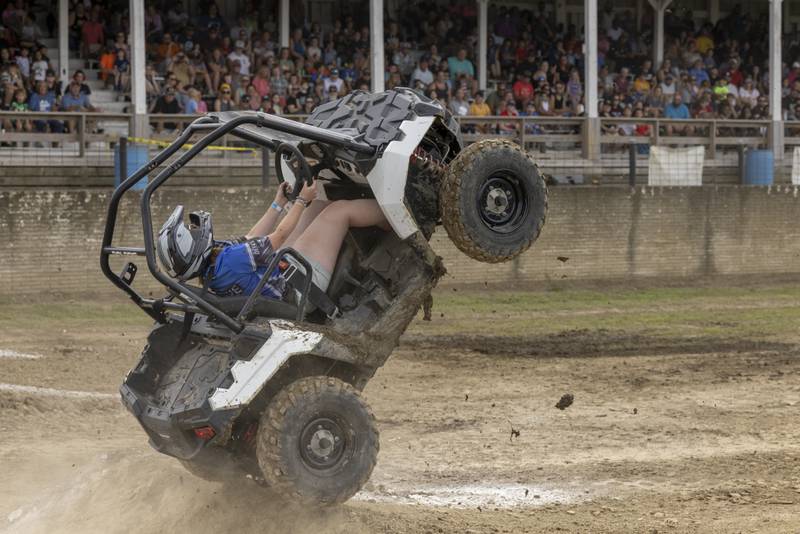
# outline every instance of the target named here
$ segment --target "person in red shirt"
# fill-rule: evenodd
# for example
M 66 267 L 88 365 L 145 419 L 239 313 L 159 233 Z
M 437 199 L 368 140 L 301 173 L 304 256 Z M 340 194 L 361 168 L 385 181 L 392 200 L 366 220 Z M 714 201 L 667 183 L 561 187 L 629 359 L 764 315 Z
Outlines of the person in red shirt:
M 530 72 L 524 72 L 518 76 L 518 80 L 513 84 L 512 91 L 516 101 L 524 108 L 528 102 L 532 101 L 534 96 L 534 88 L 530 81 Z
M 742 85 L 744 81 L 744 77 L 739 67 L 739 63 L 737 59 L 731 59 L 730 64 L 730 69 L 728 73 L 729 79 L 731 83 L 738 87 Z
M 81 29 L 83 50 L 85 56 L 96 56 L 100 51 L 101 47 L 105 42 L 103 25 L 98 19 L 98 14 L 93 12 L 90 19 L 83 23 L 82 30 Z
M 518 117 L 519 113 L 513 100 L 509 100 L 505 105 L 504 109 L 501 111 L 500 116 L 509 117 Z M 499 125 L 500 133 L 508 135 L 516 135 L 518 131 L 518 122 L 512 122 L 510 123 L 502 123 Z

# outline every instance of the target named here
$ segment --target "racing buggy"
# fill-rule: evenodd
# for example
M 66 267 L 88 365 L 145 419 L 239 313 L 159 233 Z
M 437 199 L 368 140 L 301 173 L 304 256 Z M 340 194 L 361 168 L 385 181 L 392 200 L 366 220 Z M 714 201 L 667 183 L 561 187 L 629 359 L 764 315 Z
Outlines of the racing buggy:
M 375 466 L 379 445 L 375 418 L 360 393 L 379 367 L 383 365 L 445 270 L 428 242 L 437 225 L 443 225 L 453 243 L 468 256 L 486 263 L 508 261 L 529 248 L 543 228 L 547 206 L 547 187 L 536 165 L 519 146 L 507 140 L 490 139 L 463 146 L 458 124 L 441 105 L 408 88 L 376 93 L 357 92 L 316 108 L 305 123 L 258 112 L 218 112 L 196 119 L 168 146 L 117 188 L 111 197 L 101 254 L 102 272 L 155 321 L 138 364 L 128 373 L 120 389 L 123 404 L 138 420 L 156 451 L 178 458 L 190 472 L 216 481 L 244 472 L 280 493 L 308 503 L 329 504 L 346 501 L 364 485 Z M 319 197 L 333 199 L 375 198 L 392 229 L 351 229 L 340 251 L 328 290 L 321 292 L 313 283 L 309 261 L 290 247 L 279 249 L 254 292 L 248 295 L 220 296 L 172 276 L 157 262 L 150 200 L 154 192 L 190 160 L 223 135 L 231 135 L 274 153 L 277 182 L 289 181 L 290 197 L 317 176 Z M 141 195 L 142 247 L 114 246 L 114 233 L 121 197 L 146 175 L 158 169 Z M 167 289 L 162 298 L 147 297 L 133 287 L 138 266 L 128 260 L 120 274 L 111 270 L 110 255 L 143 256 L 151 275 Z M 290 302 L 263 297 L 262 289 L 281 258 L 292 257 L 300 275 L 287 280 L 297 296 Z M 189 149 L 179 153 L 193 136 L 201 136 Z

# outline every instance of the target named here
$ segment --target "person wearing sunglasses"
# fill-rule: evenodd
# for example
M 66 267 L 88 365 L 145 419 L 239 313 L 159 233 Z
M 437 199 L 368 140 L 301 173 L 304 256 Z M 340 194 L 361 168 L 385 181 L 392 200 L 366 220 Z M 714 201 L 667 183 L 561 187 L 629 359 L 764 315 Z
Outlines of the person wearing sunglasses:
M 232 90 L 230 84 L 226 83 L 222 83 L 219 88 L 218 95 L 214 103 L 214 110 L 218 112 L 223 111 L 230 111 L 236 109 L 236 105 L 232 97 Z

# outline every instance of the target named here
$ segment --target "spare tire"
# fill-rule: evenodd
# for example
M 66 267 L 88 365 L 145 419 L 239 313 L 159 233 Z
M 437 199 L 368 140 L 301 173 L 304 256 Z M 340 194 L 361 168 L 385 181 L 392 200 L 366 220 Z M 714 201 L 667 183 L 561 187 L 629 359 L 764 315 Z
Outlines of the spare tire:
M 538 237 L 545 222 L 548 201 L 546 184 L 537 166 L 520 146 L 508 140 L 488 139 L 471 144 L 450 163 L 441 188 L 440 203 L 443 224 L 450 238 L 459 249 L 471 258 L 488 263 L 504 262 L 514 258 L 529 248 Z

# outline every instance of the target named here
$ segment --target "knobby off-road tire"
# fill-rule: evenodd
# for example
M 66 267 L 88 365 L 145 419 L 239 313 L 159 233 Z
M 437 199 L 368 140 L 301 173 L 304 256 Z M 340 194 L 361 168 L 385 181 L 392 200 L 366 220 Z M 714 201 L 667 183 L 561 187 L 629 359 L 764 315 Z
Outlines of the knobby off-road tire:
M 545 222 L 548 202 L 546 184 L 536 165 L 520 146 L 508 140 L 488 139 L 471 144 L 458 155 L 449 166 L 441 188 L 440 203 L 443 224 L 450 238 L 459 249 L 471 258 L 488 263 L 504 262 L 514 258 L 529 248 L 538 237 Z
M 344 502 L 358 492 L 368 479 L 376 463 L 379 446 L 379 435 L 372 412 L 354 388 L 341 380 L 332 377 L 316 376 L 299 379 L 282 389 L 270 403 L 260 419 L 257 443 L 257 458 L 267 484 L 273 490 L 287 497 L 303 502 L 326 505 Z

